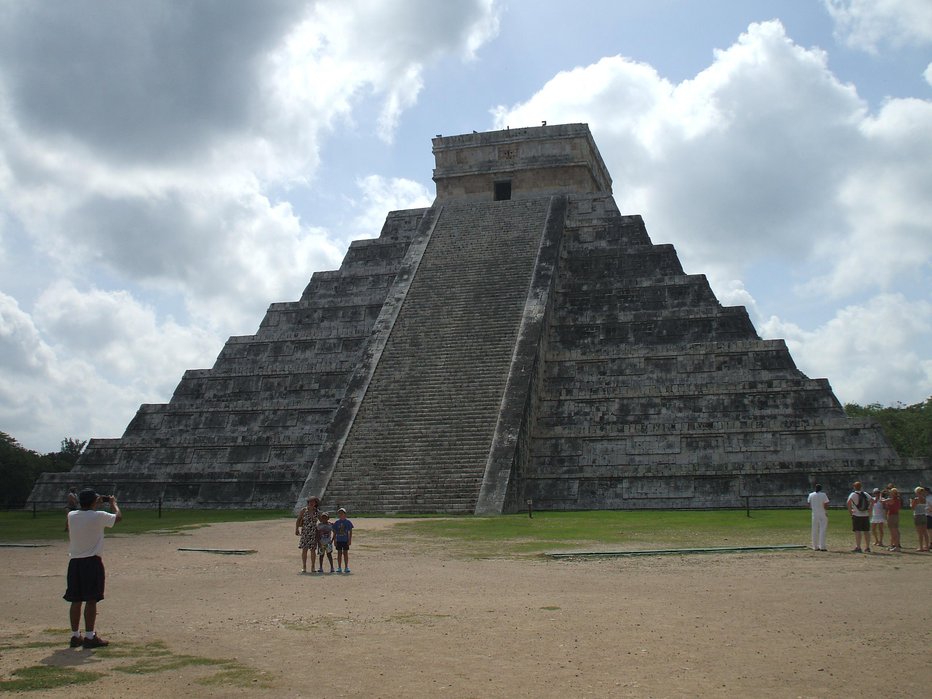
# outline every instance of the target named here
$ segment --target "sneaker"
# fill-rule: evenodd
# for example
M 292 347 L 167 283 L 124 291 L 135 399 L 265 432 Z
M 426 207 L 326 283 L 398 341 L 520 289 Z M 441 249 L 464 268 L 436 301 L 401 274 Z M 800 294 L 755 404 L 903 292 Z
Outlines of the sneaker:
M 93 638 L 88 638 L 86 636 L 83 640 L 83 648 L 90 649 L 104 647 L 108 646 L 109 642 L 102 639 L 99 635 L 95 635 Z
M 870 547 L 867 547 L 864 552 L 866 553 L 870 553 L 872 552 Z
M 80 636 L 72 636 L 70 640 L 70 648 L 75 648 L 83 646 L 83 638 Z
M 344 571 L 345 574 L 350 574 L 350 570 L 347 566 Z
M 851 552 L 858 552 L 858 553 L 862 552 L 862 549 L 860 547 L 856 547 L 852 549 Z
M 341 573 L 343 572 L 342 568 L 337 568 L 336 571 L 337 573 Z

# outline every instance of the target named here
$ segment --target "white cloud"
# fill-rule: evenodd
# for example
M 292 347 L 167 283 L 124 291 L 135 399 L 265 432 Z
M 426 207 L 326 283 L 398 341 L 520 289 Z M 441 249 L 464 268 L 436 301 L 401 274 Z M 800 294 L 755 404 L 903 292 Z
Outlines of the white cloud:
M 345 241 L 299 218 L 289 201 L 275 200 L 271 192 L 300 196 L 315 179 L 321 141 L 335 125 L 375 111 L 374 123 L 361 125 L 390 142 L 400 114 L 416 102 L 426 68 L 446 59 L 467 60 L 498 31 L 495 0 L 438 3 L 431 0 L 340 0 L 201 3 L 168 6 L 158 0 L 144 0 L 128 5 L 79 0 L 64 4 L 6 3 L 0 27 L 0 229 L 4 268 L 44 261 L 34 272 L 36 286 L 48 285 L 29 314 L 8 294 L 0 356 L 0 383 L 22 396 L 22 378 L 7 375 L 30 356 L 23 342 L 40 354 L 48 385 L 61 390 L 79 373 L 82 393 L 111 396 L 97 412 L 112 416 L 111 406 L 167 397 L 184 368 L 210 362 L 225 335 L 253 332 L 268 303 L 297 297 L 313 270 L 338 266 Z M 174 308 L 179 321 L 156 316 L 139 298 Z M 6 231 L 13 230 L 33 248 L 16 259 Z M 17 421 L 19 439 L 35 433 L 27 421 Z M 82 425 L 81 410 L 60 410 Z M 98 353 L 85 348 L 90 326 Z M 42 384 L 29 387 L 41 404 Z M 35 420 L 50 422 L 49 414 L 30 413 Z
M 0 292 L 0 349 L 0 365 L 3 369 L 3 373 L 37 375 L 46 375 L 53 360 L 53 354 L 50 349 L 41 339 L 38 331 L 28 314 L 22 311 L 14 298 Z
M 860 148 L 862 135 L 858 128 L 867 108 L 851 87 L 840 84 L 827 69 L 825 54 L 793 45 L 778 21 L 752 25 L 731 48 L 716 53 L 715 62 L 692 79 L 673 86 L 648 67 L 617 56 L 555 77 L 526 103 L 496 111 L 498 126 L 534 124 L 544 117 L 556 122 L 583 121 L 590 123 L 614 179 L 614 192 L 623 209 L 644 213 L 654 240 L 674 242 L 690 267 L 721 279 L 740 278 L 747 260 L 767 256 L 787 259 L 812 252 L 819 229 L 830 228 L 838 213 L 832 195 L 853 160 L 852 147 Z M 565 83 L 584 84 L 587 89 L 567 91 Z
M 837 395 L 842 402 L 894 404 L 907 396 L 915 397 L 904 402 L 920 401 L 932 395 L 932 360 L 916 354 L 915 348 L 932 346 L 932 303 L 925 301 L 911 301 L 900 294 L 882 294 L 861 305 L 853 305 L 840 309 L 832 319 L 810 332 L 774 316 L 762 324 L 760 330 L 763 337 L 784 338 L 799 368 L 812 377 L 828 376 Z
M 653 241 L 674 243 L 687 272 L 705 272 L 723 303 L 746 305 L 753 314 L 769 314 L 776 299 L 803 312 L 807 306 L 824 317 L 828 300 L 855 299 L 890 291 L 906 281 L 914 288 L 929 289 L 932 252 L 932 101 L 915 99 L 891 99 L 874 115 L 852 86 L 840 83 L 828 67 L 825 53 L 793 44 L 778 21 L 752 24 L 733 46 L 716 52 L 713 63 L 690 80 L 673 85 L 648 66 L 617 56 L 555 76 L 525 103 L 495 110 L 496 125 L 518 127 L 541 122 L 588 122 L 613 177 L 615 198 L 623 212 L 642 213 Z M 867 353 L 855 357 L 868 372 L 897 371 L 888 384 L 904 391 L 899 398 L 924 398 L 914 372 L 927 361 L 925 352 L 891 365 Z M 744 285 L 758 297 L 780 275 L 780 297 L 756 304 Z M 841 314 L 831 328 L 857 320 L 857 315 Z M 861 387 L 880 388 L 879 380 L 861 381 Z M 814 373 L 832 375 L 834 364 Z M 772 278 L 756 279 L 763 269 Z
M 432 203 L 433 197 L 429 189 L 420 183 L 402 178 L 387 178 L 376 175 L 370 175 L 357 180 L 357 185 L 362 192 L 361 201 L 350 203 L 355 208 L 361 209 L 350 226 L 350 235 L 352 239 L 378 236 L 388 211 L 429 207 Z
M 467 2 L 439 3 L 434 0 L 397 1 L 370 0 L 348 3 L 337 0 L 327 0 L 316 5 L 308 17 L 291 32 L 282 46 L 270 58 L 271 72 L 269 94 L 286 124 L 307 123 L 309 113 L 323 115 L 323 122 L 350 115 L 352 102 L 368 89 L 382 98 L 378 126 L 379 136 L 390 142 L 400 114 L 414 103 L 423 85 L 423 72 L 426 66 L 451 54 L 468 60 L 482 44 L 494 37 L 498 30 L 498 16 L 493 0 L 471 0 Z
M 745 307 L 752 318 L 759 318 L 759 310 L 756 301 L 741 280 L 731 280 L 721 288 L 717 290 L 716 297 L 723 306 L 741 306 Z
M 33 318 L 42 335 L 57 354 L 89 363 L 97 363 L 101 374 L 111 380 L 135 384 L 140 392 L 156 395 L 170 393 L 184 369 L 194 365 L 200 357 L 218 353 L 224 339 L 199 326 L 183 326 L 170 317 L 159 319 L 154 308 L 140 302 L 126 291 L 79 290 L 69 283 L 60 281 L 45 289 L 35 304 Z
M 844 223 L 842 235 L 829 237 L 818 247 L 819 257 L 829 273 L 814 280 L 811 288 L 840 297 L 862 288 L 888 288 L 907 277 L 918 281 L 928 275 L 932 254 L 932 170 L 928 167 L 932 159 L 932 102 L 913 99 L 889 100 L 876 117 L 867 117 L 859 125 L 863 140 L 837 192 L 839 220 Z
M 894 46 L 913 45 L 924 45 L 932 42 L 932 4 L 925 0 L 823 0 L 828 11 L 836 25 L 835 33 L 850 46 L 875 54 L 879 45 L 888 42 Z
M 92 303 L 76 304 L 74 290 L 60 289 L 63 293 L 61 313 L 50 319 L 51 334 L 44 333 L 39 322 L 20 309 L 14 299 L 0 292 L 0 426 L 24 445 L 44 451 L 54 451 L 64 437 L 119 436 L 140 403 L 154 399 L 154 390 L 171 390 L 166 376 L 152 377 L 152 367 L 142 365 L 147 360 L 152 361 L 157 369 L 173 371 L 177 382 L 179 366 L 170 366 L 171 350 L 159 345 L 160 337 L 151 331 L 131 338 L 122 349 L 126 352 L 139 354 L 139 378 L 129 381 L 112 381 L 100 373 L 109 368 L 101 359 L 124 361 L 120 350 L 104 333 L 92 335 L 109 321 L 103 317 L 109 312 L 116 313 L 112 323 L 127 319 L 130 305 L 125 299 L 112 299 L 110 304 Z M 88 322 L 62 344 L 56 343 L 55 334 L 68 322 L 81 325 L 82 318 Z M 122 329 L 124 335 L 143 329 L 138 322 Z M 185 341 L 186 333 L 174 333 L 168 339 Z M 79 344 L 72 353 L 72 340 Z M 112 373 L 116 376 L 122 371 L 119 367 Z M 185 355 L 183 347 L 176 352 Z

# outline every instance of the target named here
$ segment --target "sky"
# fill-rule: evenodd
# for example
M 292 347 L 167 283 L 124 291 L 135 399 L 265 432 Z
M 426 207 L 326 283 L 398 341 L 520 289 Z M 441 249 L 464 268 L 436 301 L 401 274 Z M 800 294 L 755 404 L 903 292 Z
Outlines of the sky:
M 314 271 L 338 268 L 351 240 L 378 236 L 387 212 L 433 202 L 431 137 L 547 123 L 587 122 L 613 179 L 614 198 L 623 214 L 642 214 L 653 243 L 673 243 L 687 274 L 705 274 L 723 305 L 745 305 L 761 337 L 785 339 L 798 367 L 811 378 L 828 378 L 841 403 L 913 404 L 932 396 L 932 3 L 924 0 L 591 0 L 584 3 L 531 0 L 205 0 L 194 3 L 148 0 L 0 0 L 0 429 L 37 452 L 57 451 L 63 438 L 119 437 L 142 403 L 167 403 L 185 368 L 210 368 L 228 336 L 254 334 L 270 303 L 298 299 Z

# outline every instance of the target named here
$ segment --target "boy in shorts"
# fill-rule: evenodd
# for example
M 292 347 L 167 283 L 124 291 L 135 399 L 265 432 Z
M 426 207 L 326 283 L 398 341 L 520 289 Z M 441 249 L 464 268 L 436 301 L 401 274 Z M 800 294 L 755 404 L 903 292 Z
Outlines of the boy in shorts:
M 330 573 L 334 574 L 334 568 L 332 555 L 333 545 L 333 527 L 329 522 L 329 514 L 325 512 L 319 515 L 320 521 L 317 525 L 318 545 L 319 562 L 318 569 L 318 573 L 323 573 L 323 559 L 326 554 L 330 567 Z
M 338 509 L 338 519 L 333 523 L 333 528 L 337 553 L 337 573 L 343 572 L 348 575 L 351 572 L 348 565 L 348 550 L 350 546 L 352 538 L 353 523 L 346 516 L 346 510 L 342 507 Z

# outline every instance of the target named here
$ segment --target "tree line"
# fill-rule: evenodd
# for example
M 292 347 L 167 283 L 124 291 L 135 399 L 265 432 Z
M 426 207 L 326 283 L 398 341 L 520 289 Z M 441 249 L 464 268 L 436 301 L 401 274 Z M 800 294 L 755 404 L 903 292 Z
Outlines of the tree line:
M 845 404 L 845 413 L 851 417 L 870 417 L 879 422 L 885 435 L 900 457 L 921 457 L 932 458 L 932 396 L 925 401 L 912 405 L 897 404 L 897 406 L 885 407 L 879 404 L 871 404 L 864 406 L 853 403 Z
M 42 454 L 26 449 L 19 444 L 15 438 L 4 432 L 0 431 L 0 503 L 0 508 L 18 507 L 24 505 L 39 475 L 44 472 L 68 472 L 73 468 L 87 441 L 70 438 L 62 439 L 59 451 Z

